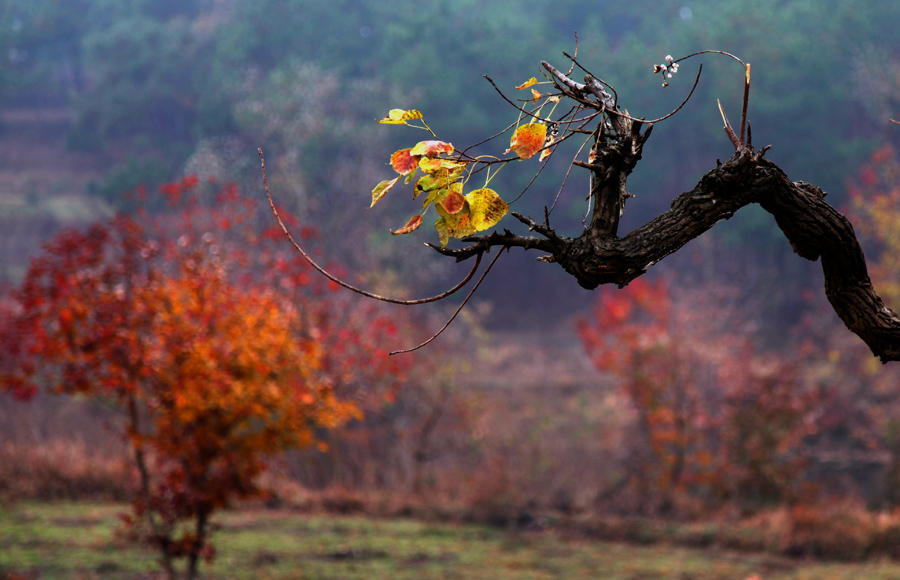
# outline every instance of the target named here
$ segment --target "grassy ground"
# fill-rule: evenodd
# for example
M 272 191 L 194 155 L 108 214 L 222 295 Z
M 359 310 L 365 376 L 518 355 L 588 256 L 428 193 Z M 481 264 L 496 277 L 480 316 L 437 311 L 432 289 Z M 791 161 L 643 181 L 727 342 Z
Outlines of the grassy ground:
M 900 564 L 885 561 L 855 564 L 805 562 L 766 555 L 658 546 L 635 546 L 566 538 L 551 532 L 514 533 L 491 528 L 399 520 L 376 520 L 359 517 L 310 516 L 284 511 L 253 511 L 228 513 L 219 520 L 222 526 L 213 539 L 220 553 L 213 564 L 204 570 L 206 578 L 263 579 L 547 579 L 551 578 L 629 580 L 671 579 L 676 580 L 742 580 L 756 575 L 765 580 L 791 580 L 900 579 Z M 118 506 L 77 503 L 24 504 L 0 508 L 0 576 L 42 579 L 112 579 L 151 578 L 156 567 L 154 554 L 130 546 L 116 536 Z

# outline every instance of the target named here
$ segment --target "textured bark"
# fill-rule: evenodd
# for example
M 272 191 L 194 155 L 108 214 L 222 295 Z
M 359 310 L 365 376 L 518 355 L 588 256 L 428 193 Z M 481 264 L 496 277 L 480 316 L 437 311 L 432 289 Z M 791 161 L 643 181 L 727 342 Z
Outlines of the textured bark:
M 849 220 L 824 201 L 825 194 L 818 187 L 802 182 L 792 182 L 780 168 L 764 157 L 765 149 L 755 153 L 751 144 L 737 142 L 735 155 L 706 174 L 693 189 L 676 197 L 669 210 L 624 236 L 617 235 L 620 212 L 624 209 L 627 178 L 638 162 L 653 125 L 640 134 L 642 122 L 624 115 L 593 77 L 587 76 L 585 84 L 576 83 L 544 62 L 562 93 L 583 105 L 607 112 L 611 125 L 599 124 L 589 161 L 574 163 L 590 171 L 594 210 L 590 226 L 576 239 L 557 235 L 546 221 L 541 225 L 526 216 L 512 214 L 542 237 L 516 235 L 509 231 L 463 239 L 472 245 L 459 249 L 435 249 L 460 261 L 495 247 L 537 249 L 547 254 L 538 260 L 558 263 L 584 287 L 591 290 L 602 284 L 616 284 L 622 288 L 650 267 L 747 205 L 755 202 L 771 213 L 797 255 L 813 261 L 821 258 L 827 298 L 842 321 L 884 362 L 900 360 L 900 319 L 875 293 L 867 273 L 865 259 Z

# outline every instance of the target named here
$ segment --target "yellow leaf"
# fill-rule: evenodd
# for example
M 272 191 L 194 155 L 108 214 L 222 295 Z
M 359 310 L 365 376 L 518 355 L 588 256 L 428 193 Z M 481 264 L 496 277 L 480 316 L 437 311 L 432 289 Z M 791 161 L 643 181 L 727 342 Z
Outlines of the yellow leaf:
M 471 226 L 477 231 L 483 231 L 492 227 L 502 219 L 508 212 L 508 204 L 502 200 L 496 192 L 488 188 L 483 188 L 469 193 L 465 197 L 469 207 L 469 214 Z
M 530 79 L 521 85 L 520 85 L 515 88 L 521 90 L 530 87 L 535 84 L 537 83 L 537 79 L 535 77 L 531 77 Z
M 506 150 L 506 153 L 513 151 L 522 159 L 527 159 L 531 157 L 539 150 L 543 147 L 547 131 L 547 125 L 540 123 L 531 123 L 520 126 L 511 137 L 510 148 Z
M 388 116 L 376 122 L 383 124 L 405 124 L 410 120 L 421 119 L 423 116 L 419 110 L 413 110 L 393 109 L 389 111 Z
M 538 99 L 541 97 L 541 93 L 538 91 L 532 88 L 531 93 L 532 91 L 533 101 L 535 103 L 537 103 Z
M 435 223 L 435 227 L 437 231 L 439 236 L 439 240 L 442 248 L 447 246 L 450 236 L 448 227 L 446 222 L 443 218 L 439 218 Z
M 443 216 L 435 223 L 435 227 L 438 232 L 442 247 L 446 246 L 450 237 L 461 238 L 477 233 L 477 230 L 472 226 L 470 215 L 466 212 L 461 212 L 458 214 L 449 214 L 439 211 Z M 441 206 L 437 205 L 434 207 L 438 208 Z

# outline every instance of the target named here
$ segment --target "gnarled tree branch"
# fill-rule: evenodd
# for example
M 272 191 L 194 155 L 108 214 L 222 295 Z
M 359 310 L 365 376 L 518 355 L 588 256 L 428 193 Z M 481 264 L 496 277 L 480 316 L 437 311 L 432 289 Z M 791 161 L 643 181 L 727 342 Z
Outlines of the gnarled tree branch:
M 649 267 L 675 252 L 748 204 L 756 203 L 772 214 L 797 255 L 813 261 L 821 258 L 827 296 L 836 313 L 850 330 L 857 334 L 883 362 L 900 360 L 900 317 L 884 305 L 873 288 L 867 272 L 864 256 L 849 220 L 824 201 L 825 193 L 811 184 L 791 181 L 779 167 L 764 157 L 766 148 L 756 153 L 750 144 L 742 144 L 730 159 L 708 172 L 692 190 L 675 197 L 669 210 L 622 237 L 617 236 L 618 218 L 625 205 L 627 178 L 639 160 L 653 124 L 641 135 L 641 122 L 623 114 L 598 82 L 578 83 L 544 62 L 558 89 L 581 104 L 607 112 L 613 128 L 598 127 L 589 162 L 576 164 L 591 171 L 591 194 L 594 198 L 592 224 L 575 239 L 557 235 L 547 224 L 541 226 L 525 216 L 513 215 L 543 237 L 521 236 L 508 231 L 463 239 L 471 245 L 460 249 L 433 248 L 460 261 L 498 246 L 540 250 L 548 254 L 540 260 L 558 263 L 584 287 L 591 290 L 604 283 L 622 287 L 646 272 Z

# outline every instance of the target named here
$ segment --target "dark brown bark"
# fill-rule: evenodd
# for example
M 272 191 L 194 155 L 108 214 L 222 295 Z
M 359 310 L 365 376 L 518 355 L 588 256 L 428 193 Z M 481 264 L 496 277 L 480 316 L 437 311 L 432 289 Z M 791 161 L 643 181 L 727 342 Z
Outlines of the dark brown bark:
M 865 259 L 849 220 L 825 202 L 823 190 L 804 182 L 792 182 L 778 166 L 764 157 L 766 148 L 756 153 L 750 144 L 737 143 L 737 153 L 704 175 L 693 189 L 676 197 L 669 210 L 624 236 L 617 236 L 619 212 L 624 208 L 626 179 L 639 160 L 652 125 L 641 135 L 641 122 L 630 119 L 600 94 L 593 107 L 607 111 L 613 128 L 599 129 L 589 162 L 575 164 L 591 171 L 591 190 L 594 197 L 592 223 L 576 239 L 557 235 L 546 221 L 542 225 L 518 213 L 513 215 L 543 237 L 519 236 L 508 231 L 464 239 L 472 245 L 459 249 L 438 249 L 441 253 L 462 260 L 496 247 L 538 249 L 548 254 L 539 260 L 558 263 L 584 287 L 591 290 L 602 284 L 625 285 L 645 273 L 647 269 L 750 203 L 756 203 L 772 214 L 797 255 L 813 261 L 821 258 L 827 298 L 842 321 L 884 362 L 900 360 L 900 318 L 875 294 L 867 272 Z M 584 105 L 598 87 L 576 83 L 547 65 L 560 91 Z

